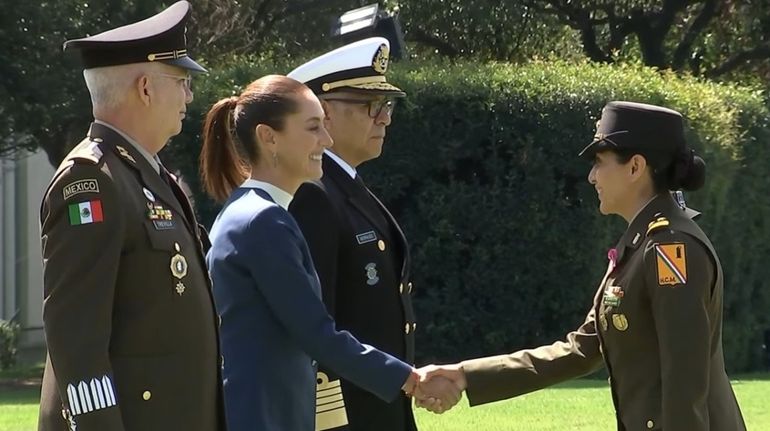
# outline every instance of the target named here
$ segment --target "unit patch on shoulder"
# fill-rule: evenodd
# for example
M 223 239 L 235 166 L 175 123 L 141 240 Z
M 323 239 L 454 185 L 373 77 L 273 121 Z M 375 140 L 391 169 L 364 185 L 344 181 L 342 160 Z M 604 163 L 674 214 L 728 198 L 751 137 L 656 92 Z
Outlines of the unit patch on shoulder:
M 67 185 L 63 188 L 63 196 L 64 200 L 66 200 L 73 196 L 83 193 L 99 193 L 99 187 L 98 183 L 96 179 L 83 179 L 71 183 Z
M 670 285 L 687 284 L 686 248 L 684 243 L 672 243 L 668 244 L 657 244 L 654 246 L 656 255 L 656 260 L 658 283 L 661 286 Z
M 648 228 L 646 234 L 647 237 L 652 233 L 656 231 L 665 227 L 669 226 L 670 222 L 666 218 L 661 216 L 657 218 L 648 224 Z

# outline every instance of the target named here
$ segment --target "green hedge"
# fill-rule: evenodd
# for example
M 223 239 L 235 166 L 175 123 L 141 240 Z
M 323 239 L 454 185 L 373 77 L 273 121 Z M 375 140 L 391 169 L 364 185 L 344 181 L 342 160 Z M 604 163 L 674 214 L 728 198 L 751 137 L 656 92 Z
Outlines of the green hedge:
M 418 362 L 443 361 L 504 352 L 555 340 L 581 323 L 606 265 L 606 252 L 623 232 L 624 224 L 618 217 L 600 217 L 593 188 L 585 181 L 590 166 L 575 155 L 589 141 L 602 107 L 609 100 L 631 100 L 664 105 L 681 111 L 687 118 L 689 142 L 707 159 L 707 186 L 687 196 L 689 204 L 704 213 L 699 222 L 714 242 L 726 273 L 724 342 L 730 371 L 760 369 L 762 358 L 761 331 L 770 328 L 770 264 L 770 198 L 768 110 L 759 91 L 680 78 L 643 67 L 538 62 L 526 65 L 486 64 L 401 63 L 393 65 L 389 79 L 406 90 L 410 97 L 397 108 L 381 159 L 362 166 L 363 175 L 401 221 L 412 247 L 416 307 L 418 318 Z M 285 73 L 291 66 L 242 58 L 196 81 L 196 98 L 183 135 L 167 151 L 195 185 L 201 118 L 215 100 L 238 92 L 243 85 L 267 73 Z M 217 209 L 201 196 L 197 207 L 209 225 Z

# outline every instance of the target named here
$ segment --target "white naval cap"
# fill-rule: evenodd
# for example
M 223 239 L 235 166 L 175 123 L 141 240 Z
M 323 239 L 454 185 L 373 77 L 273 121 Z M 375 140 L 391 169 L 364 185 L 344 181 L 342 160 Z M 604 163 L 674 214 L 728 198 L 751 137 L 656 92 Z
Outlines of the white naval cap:
M 390 46 L 387 38 L 377 37 L 372 37 L 343 46 L 313 59 L 291 71 L 287 76 L 306 84 L 317 96 L 341 90 L 391 95 L 401 97 L 406 96 L 402 90 L 387 82 L 385 76 L 388 67 Z

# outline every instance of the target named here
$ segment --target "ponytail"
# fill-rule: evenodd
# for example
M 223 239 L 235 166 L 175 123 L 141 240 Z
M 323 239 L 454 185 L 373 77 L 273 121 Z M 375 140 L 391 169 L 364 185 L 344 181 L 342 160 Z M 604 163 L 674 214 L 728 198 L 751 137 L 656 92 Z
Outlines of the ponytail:
M 239 99 L 236 95 L 219 101 L 207 113 L 203 129 L 203 142 L 200 155 L 200 166 L 202 182 L 207 193 L 214 199 L 219 202 L 225 201 L 232 191 L 240 185 L 249 175 L 248 165 L 240 155 L 232 138 L 231 131 L 233 124 L 232 116 Z

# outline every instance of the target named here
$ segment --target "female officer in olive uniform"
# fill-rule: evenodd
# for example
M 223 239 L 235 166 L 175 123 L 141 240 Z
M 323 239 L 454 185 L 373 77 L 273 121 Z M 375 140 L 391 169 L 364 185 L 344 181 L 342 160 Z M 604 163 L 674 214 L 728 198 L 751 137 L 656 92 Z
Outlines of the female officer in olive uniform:
M 451 377 L 466 390 L 471 406 L 521 395 L 572 378 L 590 373 L 605 365 L 609 373 L 612 396 L 619 430 L 708 430 L 731 431 L 746 430 L 741 413 L 725 371 L 722 344 L 723 273 L 716 253 L 709 239 L 691 218 L 697 213 L 685 207 L 682 199 L 673 200 L 670 190 L 698 190 L 704 183 L 705 163 L 686 146 L 681 114 L 669 109 L 631 102 L 611 102 L 604 108 L 594 141 L 580 153 L 594 161 L 588 180 L 597 190 L 602 214 L 619 214 L 630 224 L 615 248 L 610 250 L 608 268 L 587 318 L 581 327 L 567 335 L 567 339 L 547 346 L 435 368 L 431 374 Z

